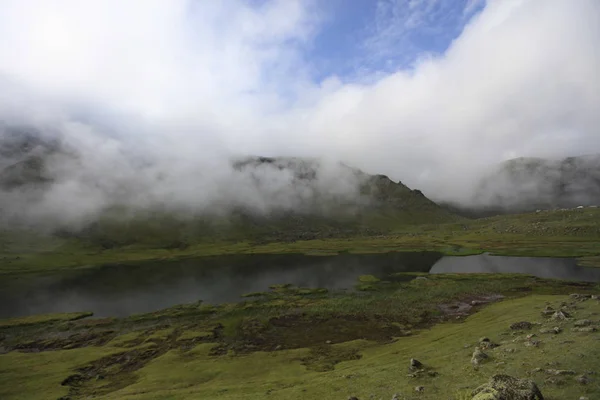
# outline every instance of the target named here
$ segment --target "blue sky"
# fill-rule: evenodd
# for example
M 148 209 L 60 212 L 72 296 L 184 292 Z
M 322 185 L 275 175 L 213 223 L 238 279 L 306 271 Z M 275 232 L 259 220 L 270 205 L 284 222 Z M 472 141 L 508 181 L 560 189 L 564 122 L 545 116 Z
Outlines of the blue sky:
M 480 12 L 485 5 L 485 1 L 467 0 L 335 0 L 328 2 L 321 2 L 320 8 L 324 15 L 323 22 L 306 54 L 307 58 L 314 67 L 312 76 L 317 80 L 334 74 L 344 80 L 353 80 L 366 74 L 391 72 L 401 69 L 410 69 L 418 58 L 429 55 L 437 56 L 444 53 L 453 40 L 459 36 L 463 28 L 476 13 Z

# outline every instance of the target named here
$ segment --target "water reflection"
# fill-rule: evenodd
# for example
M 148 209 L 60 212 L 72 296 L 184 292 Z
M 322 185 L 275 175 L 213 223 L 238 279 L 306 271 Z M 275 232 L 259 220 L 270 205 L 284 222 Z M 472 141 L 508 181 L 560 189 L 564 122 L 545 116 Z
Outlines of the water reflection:
M 93 311 L 96 316 L 123 316 L 152 311 L 178 304 L 194 302 L 200 299 L 210 303 L 237 302 L 242 294 L 267 290 L 270 285 L 288 283 L 303 287 L 324 287 L 330 289 L 352 288 L 358 276 L 367 274 L 383 277 L 395 272 L 410 271 L 427 272 L 432 265 L 441 258 L 441 254 L 430 252 L 416 253 L 395 253 L 364 255 L 343 254 L 336 256 L 272 255 L 252 255 L 209 257 L 172 262 L 159 262 L 125 266 L 108 266 L 70 273 L 64 273 L 31 281 L 6 283 L 5 289 L 0 288 L 0 317 L 4 317 L 56 312 Z
M 344 254 L 335 256 L 275 255 L 248 255 L 209 257 L 179 261 L 146 263 L 142 265 L 111 266 L 66 272 L 38 278 L 6 278 L 0 286 L 0 318 L 57 312 L 93 311 L 96 316 L 124 316 L 157 310 L 178 304 L 194 302 L 200 299 L 210 303 L 237 302 L 244 293 L 268 290 L 269 285 L 287 283 L 304 287 L 324 287 L 330 289 L 352 288 L 358 276 L 367 274 L 383 277 L 395 272 L 465 273 L 472 272 L 507 273 L 525 273 L 541 277 L 587 281 L 600 281 L 600 269 L 578 267 L 574 259 L 552 258 L 498 257 L 486 255 L 462 257 L 445 257 L 433 252 L 358 255 Z
M 578 266 L 576 260 L 571 258 L 546 258 L 493 256 L 486 254 L 462 257 L 442 257 L 431 269 L 429 273 L 520 273 L 532 275 L 543 278 L 550 279 L 572 280 L 594 282 L 600 281 L 600 269 L 596 268 L 589 268 Z

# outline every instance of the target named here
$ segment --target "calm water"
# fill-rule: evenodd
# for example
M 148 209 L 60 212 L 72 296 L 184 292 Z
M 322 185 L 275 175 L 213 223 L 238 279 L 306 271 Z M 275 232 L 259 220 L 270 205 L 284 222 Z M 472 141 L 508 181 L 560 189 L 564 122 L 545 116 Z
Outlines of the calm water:
M 423 252 L 419 253 L 396 253 L 361 255 L 344 254 L 335 256 L 267 255 L 224 256 L 166 262 L 148 263 L 142 265 L 110 266 L 77 271 L 36 278 L 15 278 L 5 279 L 0 287 L 0 318 L 55 312 L 93 311 L 96 316 L 123 316 L 152 311 L 178 304 L 194 302 L 200 299 L 210 303 L 238 301 L 243 293 L 267 290 L 270 285 L 285 283 L 306 287 L 324 287 L 330 289 L 341 289 L 352 288 L 358 276 L 367 274 L 383 277 L 395 272 L 426 272 L 435 273 L 460 272 L 523 273 L 549 278 L 589 281 L 600 281 L 600 269 L 578 267 L 574 259 L 503 257 L 484 255 L 464 257 L 442 257 L 439 253 Z

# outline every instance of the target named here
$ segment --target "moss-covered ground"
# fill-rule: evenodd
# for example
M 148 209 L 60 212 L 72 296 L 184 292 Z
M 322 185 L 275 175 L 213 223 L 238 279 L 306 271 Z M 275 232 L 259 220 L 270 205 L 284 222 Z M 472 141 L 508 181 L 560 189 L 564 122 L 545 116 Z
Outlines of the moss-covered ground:
M 547 399 L 600 398 L 600 331 L 600 303 L 595 296 L 600 293 L 598 284 L 553 281 L 518 275 L 434 275 L 396 274 L 381 280 L 366 275 L 357 281 L 358 291 L 333 293 L 323 290 L 279 285 L 264 293 L 252 293 L 241 303 L 217 305 L 194 303 L 121 319 L 104 319 L 64 317 L 14 319 L 0 327 L 0 399 L 73 399 L 94 398 L 121 399 L 256 399 L 272 398 L 301 399 L 345 399 L 352 395 L 362 399 L 389 399 L 397 392 L 400 399 L 466 399 L 470 391 L 498 372 L 536 381 Z M 476 368 L 470 363 L 471 355 L 483 336 L 499 346 L 483 350 L 490 357 Z M 565 312 L 569 319 L 552 321 L 551 312 L 541 313 L 547 305 Z M 424 371 L 409 371 L 409 360 L 414 357 L 424 364 Z M 531 328 L 511 329 L 511 324 L 523 321 L 532 322 Z M 555 327 L 561 328 L 559 333 L 541 333 Z M 421 393 L 414 390 L 417 386 L 425 387 Z

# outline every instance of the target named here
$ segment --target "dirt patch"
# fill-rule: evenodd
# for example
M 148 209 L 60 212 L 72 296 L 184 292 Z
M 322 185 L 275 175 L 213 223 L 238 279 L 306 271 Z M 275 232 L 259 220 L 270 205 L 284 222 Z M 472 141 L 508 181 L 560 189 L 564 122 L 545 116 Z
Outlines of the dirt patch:
M 303 314 L 294 314 L 273 318 L 266 322 L 254 319 L 246 320 L 239 326 L 237 336 L 233 339 L 231 347 L 236 353 L 246 353 L 256 351 L 272 351 L 284 349 L 310 348 L 324 344 L 340 343 L 360 339 L 381 342 L 388 342 L 395 337 L 404 336 L 404 331 L 392 322 L 382 318 L 353 315 L 334 315 L 326 318 L 310 316 Z
M 169 350 L 169 346 L 154 346 L 142 349 L 136 349 L 104 357 L 94 361 L 87 365 L 76 369 L 76 373 L 68 377 L 60 383 L 64 386 L 69 386 L 69 399 L 94 397 L 103 395 L 123 388 L 135 382 L 137 378 L 133 373 L 143 367 L 153 359 L 165 353 Z
M 505 297 L 498 294 L 490 294 L 492 295 L 480 296 L 473 296 L 449 303 L 441 304 L 438 305 L 438 309 L 441 311 L 444 318 L 454 318 L 467 316 L 473 312 L 477 308 L 502 299 Z

